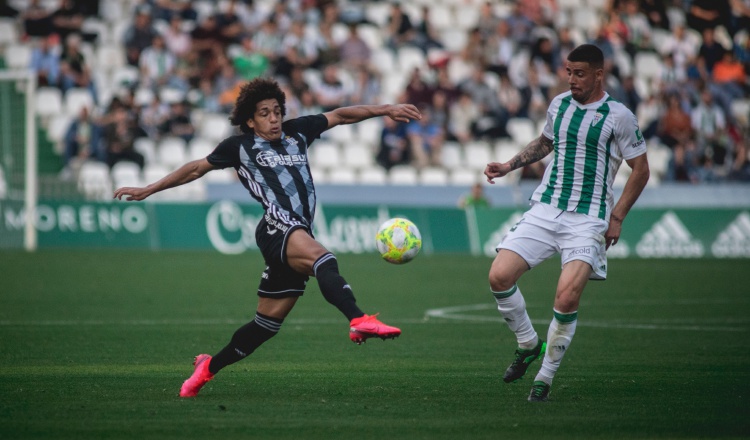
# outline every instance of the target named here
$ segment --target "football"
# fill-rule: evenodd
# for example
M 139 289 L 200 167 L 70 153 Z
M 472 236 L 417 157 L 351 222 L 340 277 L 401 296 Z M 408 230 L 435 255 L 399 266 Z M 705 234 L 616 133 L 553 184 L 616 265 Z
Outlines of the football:
M 408 262 L 415 258 L 421 249 L 422 244 L 421 235 L 415 224 L 408 220 L 403 218 L 392 218 L 383 223 L 378 230 L 376 237 L 376 246 L 383 259 L 390 263 L 397 264 L 403 264 Z

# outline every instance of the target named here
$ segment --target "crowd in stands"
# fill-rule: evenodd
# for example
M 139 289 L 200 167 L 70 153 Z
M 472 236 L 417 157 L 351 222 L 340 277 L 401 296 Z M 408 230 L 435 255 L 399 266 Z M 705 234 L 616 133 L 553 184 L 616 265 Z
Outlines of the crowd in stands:
M 481 141 L 493 147 L 504 140 L 514 140 L 516 151 L 531 139 L 516 134 L 511 126 L 521 120 L 534 125 L 533 136 L 540 135 L 548 104 L 555 95 L 568 90 L 564 62 L 569 51 L 585 41 L 598 45 L 605 53 L 606 91 L 634 111 L 651 148 L 665 152 L 661 180 L 684 182 L 750 181 L 748 160 L 750 75 L 750 0 L 473 0 L 401 2 L 310 0 L 232 0 L 219 2 L 172 0 L 108 2 L 94 0 L 0 1 L 0 16 L 14 17 L 22 31 L 21 41 L 33 47 L 29 65 L 37 72 L 40 85 L 58 88 L 64 93 L 76 88 L 90 91 L 92 106 L 82 108 L 69 125 L 62 150 L 68 171 L 74 171 L 81 161 L 94 159 L 113 165 L 120 160 L 133 161 L 143 168 L 149 158 L 137 150 L 137 139 L 175 137 L 190 143 L 198 134 L 196 119 L 204 114 L 228 114 L 244 81 L 260 76 L 274 76 L 287 92 L 287 118 L 314 114 L 345 105 L 406 102 L 419 106 L 424 119 L 404 124 L 383 119 L 380 139 L 360 139 L 372 146 L 373 161 L 383 167 L 451 168 L 446 151 Z M 111 79 L 119 70 L 136 72 L 114 84 L 98 80 L 103 56 L 92 57 L 109 44 L 104 34 L 122 49 Z M 543 164 L 524 169 L 521 178 L 540 178 Z M 120 2 L 122 18 L 100 10 Z

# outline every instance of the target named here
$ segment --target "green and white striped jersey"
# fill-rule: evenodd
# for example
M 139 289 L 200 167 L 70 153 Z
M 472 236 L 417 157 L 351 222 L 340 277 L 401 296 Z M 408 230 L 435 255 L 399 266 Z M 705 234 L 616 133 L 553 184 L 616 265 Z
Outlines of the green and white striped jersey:
M 531 200 L 552 205 L 565 211 L 572 211 L 608 220 L 614 203 L 612 185 L 623 159 L 631 159 L 646 153 L 646 145 L 634 114 L 621 103 L 614 100 L 607 94 L 599 101 L 583 105 L 574 100 L 569 91 L 554 98 L 549 107 L 543 135 L 552 140 L 554 147 L 554 157 L 547 167 L 542 181 L 533 194 Z

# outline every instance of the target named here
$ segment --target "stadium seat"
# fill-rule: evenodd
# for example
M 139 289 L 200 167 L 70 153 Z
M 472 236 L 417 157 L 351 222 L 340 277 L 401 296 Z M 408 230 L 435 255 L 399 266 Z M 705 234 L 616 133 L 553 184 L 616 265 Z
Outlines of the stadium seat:
M 572 25 L 588 34 L 595 32 L 601 26 L 601 22 L 596 8 L 578 8 L 571 12 Z
M 468 38 L 467 31 L 459 28 L 448 28 L 440 31 L 440 40 L 446 50 L 450 52 L 457 53 L 463 50 L 467 44 Z
M 216 148 L 216 143 L 210 140 L 200 137 L 194 137 L 188 144 L 188 150 L 187 159 L 191 161 L 201 159 L 206 157 Z
M 375 26 L 367 24 L 361 24 L 357 26 L 357 33 L 362 40 L 366 43 L 371 50 L 379 49 L 379 48 L 383 47 L 383 37 L 379 28 Z
M 434 29 L 441 30 L 455 28 L 456 24 L 454 20 L 454 13 L 449 6 L 438 4 L 432 4 L 429 8 L 429 20 Z M 465 8 L 469 10 L 474 8 Z
M 59 113 L 51 117 L 47 125 L 46 131 L 47 133 L 47 139 L 55 145 L 55 151 L 62 155 L 63 150 L 63 144 L 64 138 L 73 118 L 67 114 Z
M 391 7 L 389 3 L 385 2 L 365 2 L 365 16 L 367 20 L 374 23 L 381 28 L 387 27 L 388 22 L 390 15 L 390 11 Z
M 558 0 L 557 3 L 559 8 L 565 10 L 573 10 L 578 8 L 583 7 L 583 0 Z
M 470 186 L 476 183 L 480 177 L 480 173 L 476 171 L 463 168 L 452 170 L 449 176 L 449 184 L 456 186 Z
M 112 80 L 111 82 L 114 87 L 131 87 L 135 85 L 139 82 L 140 74 L 138 68 L 133 66 L 123 66 L 120 68 L 113 70 L 112 75 Z
M 15 43 L 18 41 L 18 32 L 16 28 L 16 24 L 14 20 L 10 18 L 0 18 L 0 47 Z
M 354 185 L 357 180 L 355 171 L 351 169 L 343 168 L 338 168 L 330 171 L 328 175 L 328 183 L 332 184 L 343 185 Z
M 317 167 L 310 165 L 310 172 L 314 181 L 316 185 L 319 184 L 324 184 L 328 183 L 328 176 L 325 169 Z
M 171 170 L 177 169 L 187 161 L 186 143 L 182 138 L 174 137 L 168 137 L 160 140 L 157 150 L 157 161 Z
M 112 196 L 112 186 L 110 178 L 110 171 L 108 165 L 104 163 L 95 161 L 86 161 L 81 166 L 78 177 L 78 188 L 87 200 L 109 200 Z
M 418 175 L 416 169 L 410 166 L 405 165 L 402 165 L 391 168 L 389 172 L 388 180 L 390 184 L 395 185 L 407 185 L 412 186 L 418 184 Z
M 527 144 L 539 136 L 540 133 L 536 133 L 534 122 L 526 118 L 510 118 L 507 123 L 506 128 L 508 132 L 516 143 L 523 145 Z
M 365 185 L 385 185 L 388 179 L 386 171 L 382 168 L 378 166 L 372 166 L 374 167 L 367 168 L 360 171 L 359 176 L 359 183 Z
M 383 127 L 382 121 L 378 118 L 373 118 L 362 121 L 355 125 L 356 135 L 357 142 L 365 144 L 371 147 L 374 147 L 380 144 L 380 140 Z
M 337 143 L 345 147 L 351 144 L 355 140 L 353 125 L 349 124 L 344 124 L 336 126 L 331 129 L 326 131 L 324 135 L 324 138 Z
M 146 137 L 139 137 L 134 140 L 134 150 L 143 155 L 146 164 L 150 164 L 155 163 L 157 159 L 155 142 L 151 139 Z
M 205 113 L 202 118 L 200 127 L 198 131 L 198 135 L 203 138 L 216 142 L 219 142 L 232 134 L 233 128 L 228 119 L 228 116 L 224 114 L 212 113 Z
M 448 141 L 443 144 L 441 155 L 441 164 L 447 169 L 452 169 L 459 168 L 463 167 L 464 162 L 463 161 L 462 148 L 460 144 L 456 142 L 450 142 Z
M 63 105 L 63 99 L 60 89 L 53 87 L 41 87 L 36 90 L 35 104 L 36 114 L 42 117 L 51 117 L 62 113 Z
M 394 71 L 396 67 L 396 63 L 395 56 L 391 50 L 387 48 L 383 47 L 378 49 L 374 49 L 371 54 L 371 63 L 374 68 L 381 73 L 386 74 L 386 73 Z
M 519 144 L 511 140 L 500 140 L 495 144 L 494 151 L 494 161 L 503 163 L 508 161 L 511 159 L 521 150 L 522 146 Z
M 342 163 L 342 156 L 340 149 L 336 143 L 320 139 L 313 143 L 309 151 L 309 157 L 310 163 L 316 167 L 327 169 L 340 167 Z
M 647 156 L 652 177 L 656 176 L 663 177 L 666 175 L 668 167 L 672 154 L 671 150 L 667 146 L 659 144 L 650 144 L 648 147 L 648 151 Z M 628 166 L 624 164 L 623 166 Z
M 170 87 L 166 87 L 159 90 L 159 97 L 160 101 L 166 104 L 171 104 L 181 102 L 185 100 L 185 93 L 178 89 Z
M 7 45 L 4 52 L 4 57 L 7 67 L 15 70 L 26 69 L 30 67 L 31 61 L 32 50 L 30 45 L 18 43 Z
M 207 183 L 220 183 L 227 184 L 237 182 L 237 178 L 236 171 L 232 168 L 225 168 L 227 169 L 214 170 L 210 171 L 205 175 L 205 179 Z
M 742 125 L 746 127 L 750 126 L 750 98 L 746 99 L 741 99 L 733 100 L 730 105 L 730 111 L 732 116 Z
M 141 171 L 139 167 L 136 163 L 128 161 L 119 161 L 113 165 L 110 172 L 111 178 L 115 188 L 126 186 L 142 186 L 143 180 L 141 176 Z
M 484 170 L 489 162 L 492 161 L 492 156 L 490 147 L 487 142 L 479 141 L 475 141 L 466 144 L 464 147 L 464 155 L 466 162 L 466 167 L 473 170 Z
M 651 52 L 637 52 L 634 58 L 634 72 L 636 76 L 644 79 L 651 80 L 655 79 L 660 75 L 662 67 L 662 62 L 661 58 L 658 54 Z
M 96 56 L 97 54 L 98 65 L 100 69 L 109 70 L 117 70 L 125 66 L 126 59 L 125 58 L 125 52 L 123 48 L 120 44 L 101 44 L 97 49 Z
M 455 23 L 458 29 L 462 30 L 466 32 L 476 27 L 479 21 L 480 17 L 480 9 L 475 7 L 463 7 L 460 5 L 454 8 L 455 12 Z
M 403 72 L 412 72 L 415 68 L 419 68 L 420 70 L 425 71 L 427 67 L 425 54 L 421 49 L 411 46 L 404 46 L 399 48 L 397 54 L 397 58 L 399 70 Z
M 374 162 L 372 150 L 367 145 L 356 143 L 351 143 L 353 144 L 343 146 L 343 162 L 346 167 L 358 169 L 366 168 L 372 166 Z
M 419 184 L 427 186 L 444 186 L 448 184 L 448 174 L 445 169 L 440 168 L 436 168 L 430 167 L 421 170 L 419 174 Z
M 64 97 L 64 109 L 65 113 L 72 117 L 76 117 L 84 106 L 90 110 L 94 109 L 94 100 L 90 90 L 86 88 L 71 88 L 66 91 Z

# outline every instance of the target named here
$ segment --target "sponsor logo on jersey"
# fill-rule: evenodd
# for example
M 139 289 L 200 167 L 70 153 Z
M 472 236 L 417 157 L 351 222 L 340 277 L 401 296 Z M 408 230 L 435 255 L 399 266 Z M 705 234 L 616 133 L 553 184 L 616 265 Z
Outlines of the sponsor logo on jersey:
M 266 150 L 259 152 L 256 156 L 256 160 L 259 165 L 268 167 L 285 166 L 293 166 L 307 163 L 307 159 L 305 155 L 299 154 L 290 154 L 280 155 L 273 151 Z
M 632 143 L 630 147 L 635 148 L 641 145 L 645 142 L 645 140 L 639 128 L 636 128 L 635 134 L 636 136 L 636 142 Z
M 268 224 L 267 227 L 269 235 L 274 235 L 277 231 L 281 231 L 282 233 L 286 233 L 290 226 L 286 224 L 277 220 L 268 214 L 266 213 L 264 216 L 264 218 Z

